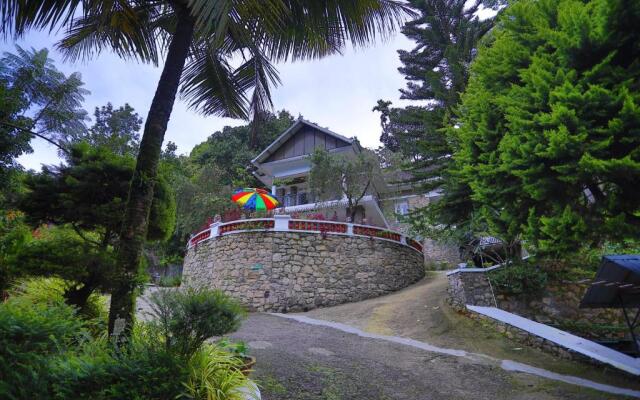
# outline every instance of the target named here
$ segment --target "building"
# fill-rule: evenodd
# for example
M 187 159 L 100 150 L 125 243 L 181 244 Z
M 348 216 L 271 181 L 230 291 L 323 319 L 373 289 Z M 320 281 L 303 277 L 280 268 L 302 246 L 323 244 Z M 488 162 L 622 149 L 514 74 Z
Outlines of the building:
M 318 148 L 322 148 L 331 153 L 354 155 L 363 150 L 357 139 L 344 136 L 300 118 L 252 160 L 254 174 L 264 185 L 271 188 L 272 194 L 282 203 L 275 213 L 288 214 L 303 218 L 334 220 L 347 223 L 347 201 L 344 197 L 321 202 L 315 200 L 308 185 L 308 177 L 311 167 L 310 155 Z M 398 231 L 407 234 L 408 226 L 402 223 L 402 216 L 416 208 L 424 206 L 438 199 L 438 192 L 422 193 L 417 185 L 410 184 L 405 173 L 395 175 L 383 173 L 381 177 L 373 182 L 367 193 L 360 202 L 354 221 L 350 222 L 381 227 Z M 458 250 L 426 240 L 424 244 L 426 249 L 425 257 L 428 262 L 443 263 L 458 263 Z
M 272 188 L 272 193 L 279 201 L 281 206 L 276 212 L 291 214 L 321 216 L 321 218 L 345 222 L 347 218 L 347 200 L 343 197 L 320 202 L 313 198 L 308 182 L 308 177 L 311 167 L 310 155 L 319 147 L 335 154 L 354 155 L 363 150 L 355 138 L 348 138 L 300 118 L 284 132 L 252 161 L 255 176 L 265 185 Z M 389 228 L 389 224 L 381 207 L 381 195 L 385 186 L 383 180 L 372 184 L 367 194 L 360 200 L 354 223 L 365 224 Z

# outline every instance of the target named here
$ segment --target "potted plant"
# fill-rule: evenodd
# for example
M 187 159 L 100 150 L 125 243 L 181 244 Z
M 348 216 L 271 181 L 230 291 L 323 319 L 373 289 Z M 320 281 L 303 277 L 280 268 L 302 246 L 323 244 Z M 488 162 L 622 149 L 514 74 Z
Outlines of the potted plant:
M 248 354 L 249 349 L 245 342 L 243 341 L 232 342 L 228 339 L 224 339 L 218 342 L 221 347 L 230 352 L 233 356 L 242 360 L 241 372 L 246 376 L 249 376 L 253 369 L 253 367 L 256 363 L 256 358 Z

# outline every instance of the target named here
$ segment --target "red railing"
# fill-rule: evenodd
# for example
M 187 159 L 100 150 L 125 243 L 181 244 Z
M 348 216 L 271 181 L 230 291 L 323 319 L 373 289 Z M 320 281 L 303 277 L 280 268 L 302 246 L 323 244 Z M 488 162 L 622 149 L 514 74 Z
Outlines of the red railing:
M 394 241 L 395 242 L 404 243 L 402 234 L 381 228 L 371 226 L 316 220 L 307 220 L 289 219 L 284 227 L 279 225 L 278 231 L 287 232 L 287 231 L 318 232 L 323 234 L 328 233 L 363 236 Z M 241 220 L 219 224 L 213 224 L 212 228 L 204 230 L 191 238 L 189 242 L 189 247 L 193 247 L 202 241 L 210 238 L 213 230 L 214 234 L 218 236 L 237 231 L 266 230 L 271 231 L 275 229 L 276 223 L 275 219 L 267 218 L 259 219 Z M 422 253 L 422 245 L 417 241 L 407 237 L 405 244 Z
M 257 230 L 274 229 L 274 220 L 268 219 L 264 220 L 242 221 L 221 225 L 218 230 L 219 234 L 223 234 L 231 231 L 246 230 Z
M 409 238 L 407 238 L 407 243 L 412 247 L 420 252 L 424 251 L 423 250 L 423 246 L 417 241 L 413 239 Z
M 315 231 L 324 232 L 347 233 L 348 228 L 347 224 L 338 223 L 334 223 L 319 221 L 295 220 L 290 220 L 288 224 L 288 228 L 292 230 Z
M 383 229 L 365 226 L 354 225 L 353 232 L 354 234 L 359 235 L 374 237 L 382 238 L 399 242 L 401 241 L 401 234 Z
M 198 244 L 199 242 L 209 238 L 211 233 L 210 228 L 206 230 L 201 232 L 191 238 L 189 242 L 190 246 L 194 246 Z

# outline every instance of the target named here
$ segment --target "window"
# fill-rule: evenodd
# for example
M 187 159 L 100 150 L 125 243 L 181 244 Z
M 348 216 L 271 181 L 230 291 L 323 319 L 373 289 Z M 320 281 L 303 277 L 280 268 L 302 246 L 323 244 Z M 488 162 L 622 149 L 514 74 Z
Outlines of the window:
M 400 200 L 395 203 L 395 213 L 401 215 L 407 215 L 409 211 L 408 201 L 404 200 Z

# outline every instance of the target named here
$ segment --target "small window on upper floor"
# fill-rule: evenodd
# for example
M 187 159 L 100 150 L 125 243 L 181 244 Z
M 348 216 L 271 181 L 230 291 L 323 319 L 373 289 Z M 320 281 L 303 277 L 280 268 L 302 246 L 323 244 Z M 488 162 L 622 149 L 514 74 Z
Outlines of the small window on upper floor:
M 407 215 L 409 212 L 409 206 L 407 200 L 399 200 L 401 201 L 396 201 L 395 206 L 395 213 L 401 215 Z

